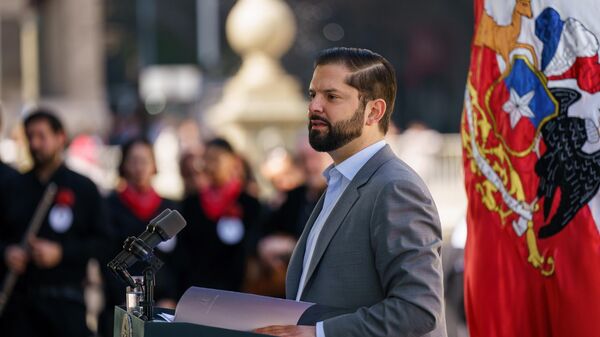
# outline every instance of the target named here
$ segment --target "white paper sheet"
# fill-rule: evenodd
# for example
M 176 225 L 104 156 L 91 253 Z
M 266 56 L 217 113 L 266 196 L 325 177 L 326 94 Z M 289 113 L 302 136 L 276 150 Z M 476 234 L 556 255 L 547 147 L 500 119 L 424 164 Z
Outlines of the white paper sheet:
M 162 318 L 165 322 L 173 322 L 174 318 L 174 315 L 172 315 L 165 313 L 159 313 L 158 316 Z
M 190 287 L 178 302 L 175 314 L 175 322 L 185 322 L 242 331 L 249 331 L 271 325 L 296 325 L 301 316 L 313 303 L 295 301 L 256 295 L 196 287 Z

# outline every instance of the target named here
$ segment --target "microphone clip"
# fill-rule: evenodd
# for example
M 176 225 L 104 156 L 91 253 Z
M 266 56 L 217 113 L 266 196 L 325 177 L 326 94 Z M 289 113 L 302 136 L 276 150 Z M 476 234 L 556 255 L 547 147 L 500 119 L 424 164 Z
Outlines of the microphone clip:
M 147 268 L 151 268 L 154 272 L 158 271 L 163 265 L 163 262 L 159 258 L 155 256 L 153 252 L 153 248 L 148 245 L 140 238 L 131 236 L 126 239 L 123 246 L 124 250 L 129 252 L 136 257 L 137 257 L 138 261 L 143 263 Z

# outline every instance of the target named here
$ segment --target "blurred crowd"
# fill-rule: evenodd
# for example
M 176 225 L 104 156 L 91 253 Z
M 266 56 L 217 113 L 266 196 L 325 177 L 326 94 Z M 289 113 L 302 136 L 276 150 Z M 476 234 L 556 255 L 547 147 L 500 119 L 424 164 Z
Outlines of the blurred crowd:
M 150 220 L 167 208 L 180 211 L 188 224 L 177 236 L 159 245 L 154 253 L 165 263 L 156 276 L 155 300 L 160 307 L 175 308 L 177 301 L 189 287 L 196 286 L 246 292 L 285 298 L 285 276 L 291 254 L 309 216 L 326 187 L 323 171 L 331 162 L 330 157 L 311 148 L 306 137 L 299 136 L 294 148 L 272 147 L 260 164 L 254 166 L 225 139 L 201 136 L 197 123 L 188 120 L 178 126 L 178 135 L 150 135 L 149 139 L 130 133 L 114 146 L 104 146 L 98 136 L 80 135 L 69 140 L 62 121 L 51 111 L 39 109 L 26 114 L 21 127 L 28 161 L 16 160 L 18 150 L 12 150 L 11 166 L 0 160 L 0 286 L 0 329 L 2 336 L 113 336 L 113 306 L 125 304 L 125 284 L 105 266 L 121 249 L 126 238 L 143 232 Z M 448 190 L 452 199 L 457 197 L 439 170 L 449 165 L 431 160 L 440 154 L 444 141 L 439 134 L 420 124 L 416 124 L 389 142 L 397 153 L 427 181 L 434 194 L 443 202 L 444 194 L 434 192 Z M 466 336 L 462 294 L 462 244 L 453 245 L 447 240 L 444 250 L 444 268 L 446 287 L 446 312 L 450 336 Z M 10 274 L 17 281 L 6 302 L 3 297 Z M 142 275 L 143 265 L 133 265 L 131 275 Z M 55 184 L 54 194 L 48 187 Z M 440 202 L 441 215 L 445 209 Z
M 0 314 L 0 330 L 3 336 L 112 336 L 113 306 L 125 304 L 125 284 L 111 274 L 106 265 L 120 250 L 126 238 L 142 233 L 150 220 L 167 208 L 180 211 L 188 225 L 175 237 L 159 245 L 155 252 L 165 265 L 157 272 L 155 298 L 159 307 L 174 308 L 181 295 L 190 285 L 284 297 L 286 268 L 293 249 L 313 208 L 326 186 L 322 173 L 330 163 L 329 157 L 312 149 L 305 140 L 298 142 L 295 149 L 274 148 L 256 173 L 248 162 L 227 140 L 219 138 L 203 140 L 201 146 L 189 147 L 179 155 L 179 172 L 183 187 L 182 197 L 174 201 L 159 194 L 152 185 L 158 168 L 152 142 L 142 138 L 130 138 L 121 145 L 117 170 L 119 178 L 117 185 L 106 191 L 92 182 L 93 172 L 87 176 L 76 172 L 77 162 L 67 162 L 64 155 L 68 140 L 62 121 L 51 111 L 40 109 L 27 114 L 23 124 L 32 165 L 23 174 L 0 161 L 0 283 L 10 275 L 17 276 L 17 282 Z M 93 301 L 98 306 L 94 324 L 89 323 L 90 302 L 84 290 L 97 283 L 100 296 Z M 259 198 L 257 173 L 268 180 L 274 191 L 269 199 Z M 94 280 L 89 271 L 89 260 L 98 262 L 101 280 Z M 72 142 L 70 148 L 88 153 L 89 141 Z M 142 275 L 142 266 L 133 265 L 131 275 Z M 30 230 L 37 222 L 40 227 L 37 231 Z

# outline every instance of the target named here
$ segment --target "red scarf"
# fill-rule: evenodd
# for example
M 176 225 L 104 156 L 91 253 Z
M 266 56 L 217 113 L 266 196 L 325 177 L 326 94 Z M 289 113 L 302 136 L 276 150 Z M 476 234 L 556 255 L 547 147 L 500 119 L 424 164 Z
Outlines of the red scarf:
M 120 199 L 129 210 L 138 218 L 143 221 L 149 221 L 156 213 L 161 204 L 162 200 L 160 196 L 151 188 L 150 188 L 143 192 L 136 189 L 127 184 L 125 188 L 119 194 Z
M 236 180 L 219 187 L 207 187 L 201 190 L 199 194 L 200 205 L 209 220 L 216 221 L 223 216 L 228 216 L 241 217 L 241 210 L 237 202 L 237 200 L 242 190 L 242 186 L 241 182 Z

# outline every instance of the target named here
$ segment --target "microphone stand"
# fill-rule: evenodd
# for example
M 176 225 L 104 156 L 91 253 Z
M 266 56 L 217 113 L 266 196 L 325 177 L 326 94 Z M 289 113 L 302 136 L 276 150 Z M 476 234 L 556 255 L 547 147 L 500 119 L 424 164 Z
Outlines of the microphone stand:
M 156 272 L 162 267 L 163 263 L 159 258 L 154 255 L 153 250 L 142 240 L 136 237 L 128 237 L 123 245 L 123 249 L 133 254 L 145 267 L 143 274 L 143 298 L 140 302 L 142 309 L 141 319 L 147 321 L 151 321 L 153 317 L 154 296 L 155 278 Z M 116 258 L 107 265 L 112 269 L 123 281 L 133 288 L 140 285 L 133 278 L 128 271 L 126 264 Z
M 153 250 L 156 245 L 173 237 L 183 228 L 186 226 L 186 222 L 179 212 L 165 209 L 158 216 L 151 220 L 144 232 L 137 237 L 130 236 L 124 241 L 123 249 L 113 260 L 108 263 L 108 267 L 121 279 L 131 287 L 133 294 L 128 292 L 127 296 L 131 298 L 137 308 L 141 307 L 140 318 L 147 321 L 152 321 L 153 315 L 155 276 L 156 272 L 163 266 L 163 262 L 153 254 Z M 144 266 L 142 282 L 135 280 L 127 270 L 139 262 Z M 144 298 L 140 299 L 139 292 L 139 288 L 142 288 Z M 132 308 L 128 305 L 128 311 Z M 132 310 L 136 316 L 135 310 Z
M 147 321 L 151 321 L 153 316 L 154 298 L 155 276 L 155 270 L 150 267 L 146 267 L 143 273 L 144 286 L 143 289 L 144 294 L 142 302 L 141 300 L 142 310 L 142 319 Z

